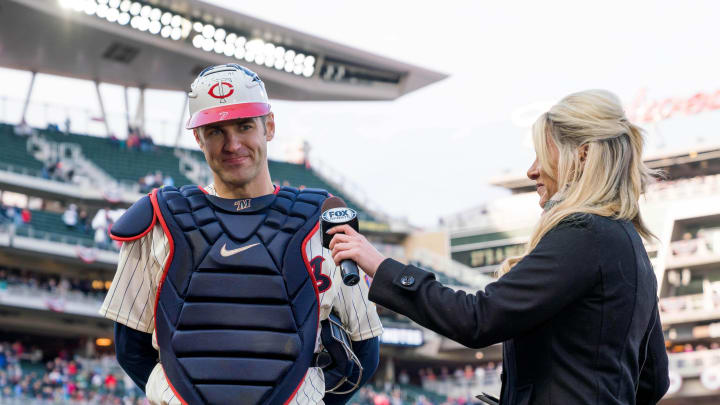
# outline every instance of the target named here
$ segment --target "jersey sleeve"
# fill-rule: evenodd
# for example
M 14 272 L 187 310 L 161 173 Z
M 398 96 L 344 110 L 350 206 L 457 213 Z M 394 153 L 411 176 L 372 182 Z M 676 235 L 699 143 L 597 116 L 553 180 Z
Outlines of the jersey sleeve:
M 361 280 L 356 286 L 348 286 L 343 283 L 340 267 L 336 266 L 328 249 L 324 249 L 327 251 L 326 259 L 323 263 L 327 269 L 328 274 L 332 274 L 333 286 L 336 291 L 334 295 L 333 307 L 332 310 L 339 315 L 352 340 L 356 341 L 369 339 L 381 335 L 383 331 L 382 325 L 378 316 L 375 304 L 368 299 L 369 283 L 369 279 L 363 272 L 360 276 Z
M 365 340 L 382 334 L 383 329 L 374 304 L 368 298 L 369 280 L 364 273 L 360 275 L 361 279 L 357 285 L 350 287 L 345 285 L 342 280 L 340 267 L 335 265 L 330 250 L 322 247 L 322 233 L 318 230 L 311 238 L 306 247 L 306 253 L 315 277 L 318 287 L 320 302 L 320 320 L 328 319 L 330 312 L 336 312 L 353 341 Z
M 159 225 L 155 225 L 151 232 L 138 239 L 123 243 L 118 260 L 118 266 L 111 286 L 99 311 L 100 315 L 139 331 L 151 333 L 154 327 L 153 316 L 155 297 L 158 282 L 163 270 L 163 265 L 168 254 L 167 241 Z

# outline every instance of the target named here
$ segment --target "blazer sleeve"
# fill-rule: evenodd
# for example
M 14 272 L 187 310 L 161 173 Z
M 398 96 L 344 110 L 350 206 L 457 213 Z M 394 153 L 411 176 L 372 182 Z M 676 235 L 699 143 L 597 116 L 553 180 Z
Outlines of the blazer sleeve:
M 636 397 L 636 405 L 654 405 L 664 396 L 669 387 L 669 379 L 668 358 L 665 346 L 661 323 L 659 318 L 659 314 L 656 306 L 653 325 L 649 332 L 647 351 L 645 361 L 642 367 Z
M 385 307 L 408 317 L 423 326 L 469 347 L 478 348 L 501 342 L 531 329 L 554 316 L 566 306 L 584 294 L 597 282 L 599 275 L 599 245 L 589 219 L 581 223 L 561 223 L 546 234 L 534 249 L 519 262 L 505 275 L 474 294 L 449 288 L 436 281 L 433 274 L 413 266 L 406 266 L 392 259 L 383 261 L 374 277 L 369 294 L 371 300 Z

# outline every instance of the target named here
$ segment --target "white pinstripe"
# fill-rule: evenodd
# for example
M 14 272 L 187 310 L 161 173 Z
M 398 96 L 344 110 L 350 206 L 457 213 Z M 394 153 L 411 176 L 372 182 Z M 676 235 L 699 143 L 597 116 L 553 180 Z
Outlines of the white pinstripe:
M 137 240 L 123 244 L 118 262 L 118 267 L 111 287 L 99 312 L 103 316 L 128 326 L 134 329 L 153 334 L 153 347 L 158 348 L 154 327 L 153 312 L 157 287 L 162 276 L 164 265 L 169 255 L 169 244 L 161 226 L 157 223 L 150 233 Z M 354 287 L 347 287 L 342 282 L 340 272 L 334 264 L 328 251 L 322 247 L 321 233 L 317 232 L 307 244 L 307 257 L 311 260 L 320 254 L 324 259 L 321 272 L 332 279 L 332 287 L 320 294 L 320 319 L 327 319 L 331 311 L 336 311 L 353 340 L 367 339 L 382 334 L 382 327 L 374 304 L 367 299 L 368 287 L 364 280 Z M 324 393 L 324 378 L 320 369 L 311 367 L 291 403 L 298 405 L 308 405 L 321 404 Z M 165 378 L 161 365 L 157 364 L 150 375 L 146 388 L 146 394 L 150 403 L 155 404 L 180 405 Z M 316 342 L 316 352 L 320 350 L 319 330 Z M 214 195 L 215 191 L 211 185 L 205 190 Z

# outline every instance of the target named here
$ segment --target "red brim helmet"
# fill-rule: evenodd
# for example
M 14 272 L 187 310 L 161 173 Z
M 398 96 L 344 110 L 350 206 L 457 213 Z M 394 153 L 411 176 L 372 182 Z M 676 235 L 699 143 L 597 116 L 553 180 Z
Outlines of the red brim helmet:
M 204 69 L 192 83 L 188 106 L 190 115 L 186 128 L 192 129 L 206 125 L 220 122 L 267 115 L 271 111 L 264 84 L 254 72 L 237 64 L 227 64 L 214 66 Z

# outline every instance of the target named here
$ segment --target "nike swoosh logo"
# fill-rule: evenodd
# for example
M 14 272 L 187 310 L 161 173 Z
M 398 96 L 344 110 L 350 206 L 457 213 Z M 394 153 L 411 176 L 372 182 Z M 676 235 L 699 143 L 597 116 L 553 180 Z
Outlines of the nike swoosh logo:
M 259 245 L 259 243 L 254 243 L 254 244 L 243 246 L 235 249 L 229 250 L 226 249 L 226 244 L 223 245 L 220 252 L 222 257 L 228 257 L 244 251 L 249 249 L 257 245 Z

